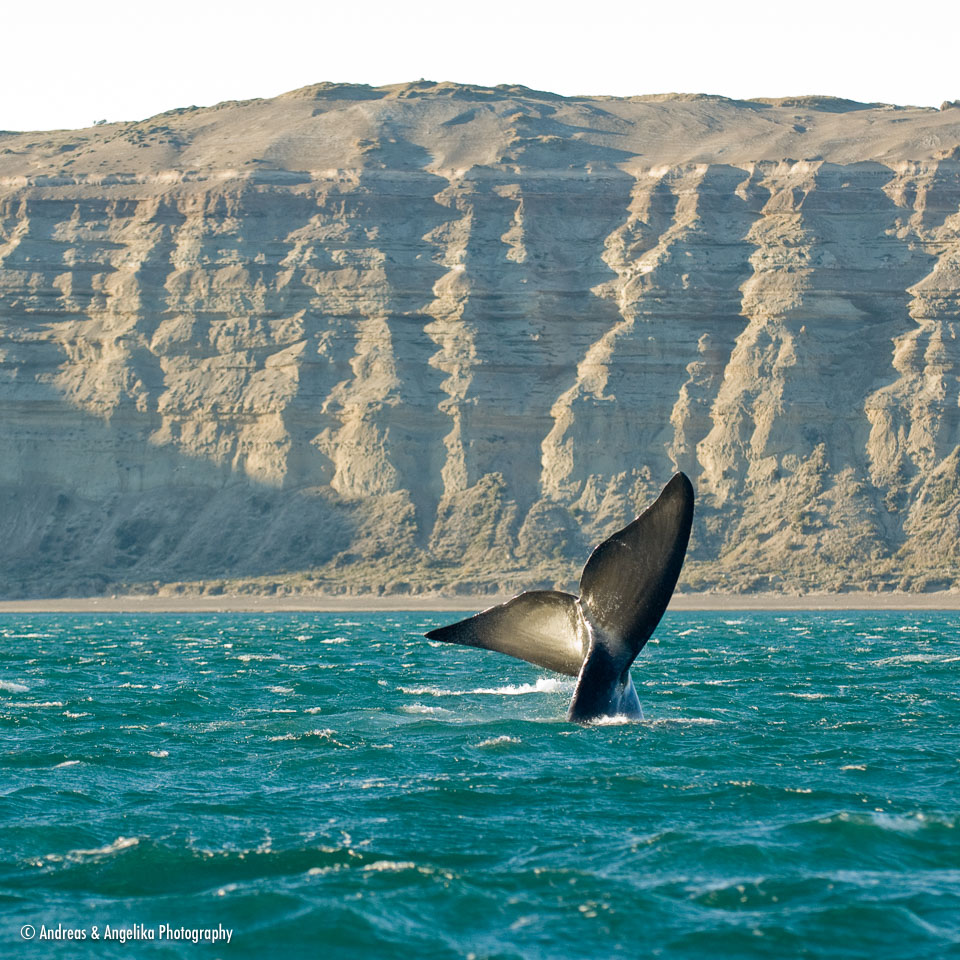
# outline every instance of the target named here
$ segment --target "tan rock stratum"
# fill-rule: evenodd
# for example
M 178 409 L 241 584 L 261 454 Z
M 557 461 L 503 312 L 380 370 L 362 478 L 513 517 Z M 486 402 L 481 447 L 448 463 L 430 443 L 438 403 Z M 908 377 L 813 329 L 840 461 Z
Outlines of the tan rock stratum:
M 698 512 L 682 589 L 944 589 L 960 581 L 960 112 L 805 97 L 746 102 L 708 96 L 564 98 L 523 88 L 421 83 L 382 87 L 322 84 L 276 98 L 174 110 L 148 120 L 69 131 L 0 134 L 0 595 L 11 597 L 149 590 L 175 582 L 209 590 L 365 592 L 493 592 L 575 580 L 590 548 L 631 517 L 680 468 L 697 486 Z

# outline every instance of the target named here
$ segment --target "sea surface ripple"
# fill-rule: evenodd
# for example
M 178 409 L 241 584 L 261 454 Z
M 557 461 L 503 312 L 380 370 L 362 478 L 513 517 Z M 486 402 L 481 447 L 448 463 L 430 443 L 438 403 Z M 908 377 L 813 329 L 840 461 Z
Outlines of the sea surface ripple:
M 495 654 L 428 642 L 422 632 L 451 619 L 449 614 L 3 615 L 0 619 L 0 957 L 637 958 L 935 958 L 960 956 L 960 617 L 954 613 L 670 613 L 632 670 L 646 720 L 579 727 L 564 720 L 574 681 Z M 24 941 L 20 927 L 158 926 L 231 927 L 231 943 Z

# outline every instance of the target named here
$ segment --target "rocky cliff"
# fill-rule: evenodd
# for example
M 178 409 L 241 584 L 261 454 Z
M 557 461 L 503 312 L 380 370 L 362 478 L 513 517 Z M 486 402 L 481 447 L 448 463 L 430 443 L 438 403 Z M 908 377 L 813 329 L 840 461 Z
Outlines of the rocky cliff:
M 207 589 L 362 591 L 484 591 L 574 581 L 591 545 L 631 517 L 678 468 L 692 476 L 700 497 L 685 589 L 929 589 L 960 583 L 960 108 L 919 109 L 815 97 L 743 102 L 714 97 L 564 98 L 532 90 L 421 83 L 382 88 L 320 84 L 278 98 L 175 110 L 148 120 L 69 131 L 0 134 L 0 594 L 12 596 L 156 589 L 160 583 L 204 581 Z

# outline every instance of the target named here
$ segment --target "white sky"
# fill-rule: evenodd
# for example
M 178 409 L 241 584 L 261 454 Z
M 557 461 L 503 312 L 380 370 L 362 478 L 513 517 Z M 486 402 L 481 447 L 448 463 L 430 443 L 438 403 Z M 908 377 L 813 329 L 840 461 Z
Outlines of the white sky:
M 485 84 L 518 83 L 563 94 L 626 95 L 675 91 L 716 93 L 738 98 L 818 93 L 862 100 L 933 106 L 960 97 L 960 0 L 938 0 L 908 4 L 886 0 L 785 0 L 738 3 L 697 0 L 578 2 L 527 0 L 473 0 L 466 2 L 355 0 L 273 0 L 121 0 L 0 0 L 3 88 L 0 100 L 0 129 L 19 130 L 87 126 L 97 119 L 141 119 L 174 107 L 273 95 L 323 80 L 386 84 L 425 78 Z

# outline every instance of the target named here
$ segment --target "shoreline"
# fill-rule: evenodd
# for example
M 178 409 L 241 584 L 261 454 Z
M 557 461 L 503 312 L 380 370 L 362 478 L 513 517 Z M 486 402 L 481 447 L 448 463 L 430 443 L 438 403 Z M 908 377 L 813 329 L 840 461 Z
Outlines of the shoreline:
M 509 599 L 511 595 L 334 597 L 318 595 L 272 596 L 222 595 L 211 596 L 129 596 L 10 600 L 0 600 L 0 614 L 89 613 L 159 614 L 218 613 L 409 612 L 475 612 Z M 947 591 L 916 594 L 892 592 L 813 593 L 798 595 L 768 593 L 742 594 L 711 593 L 674 595 L 667 609 L 680 612 L 715 611 L 760 611 L 901 610 L 960 611 L 960 592 Z

